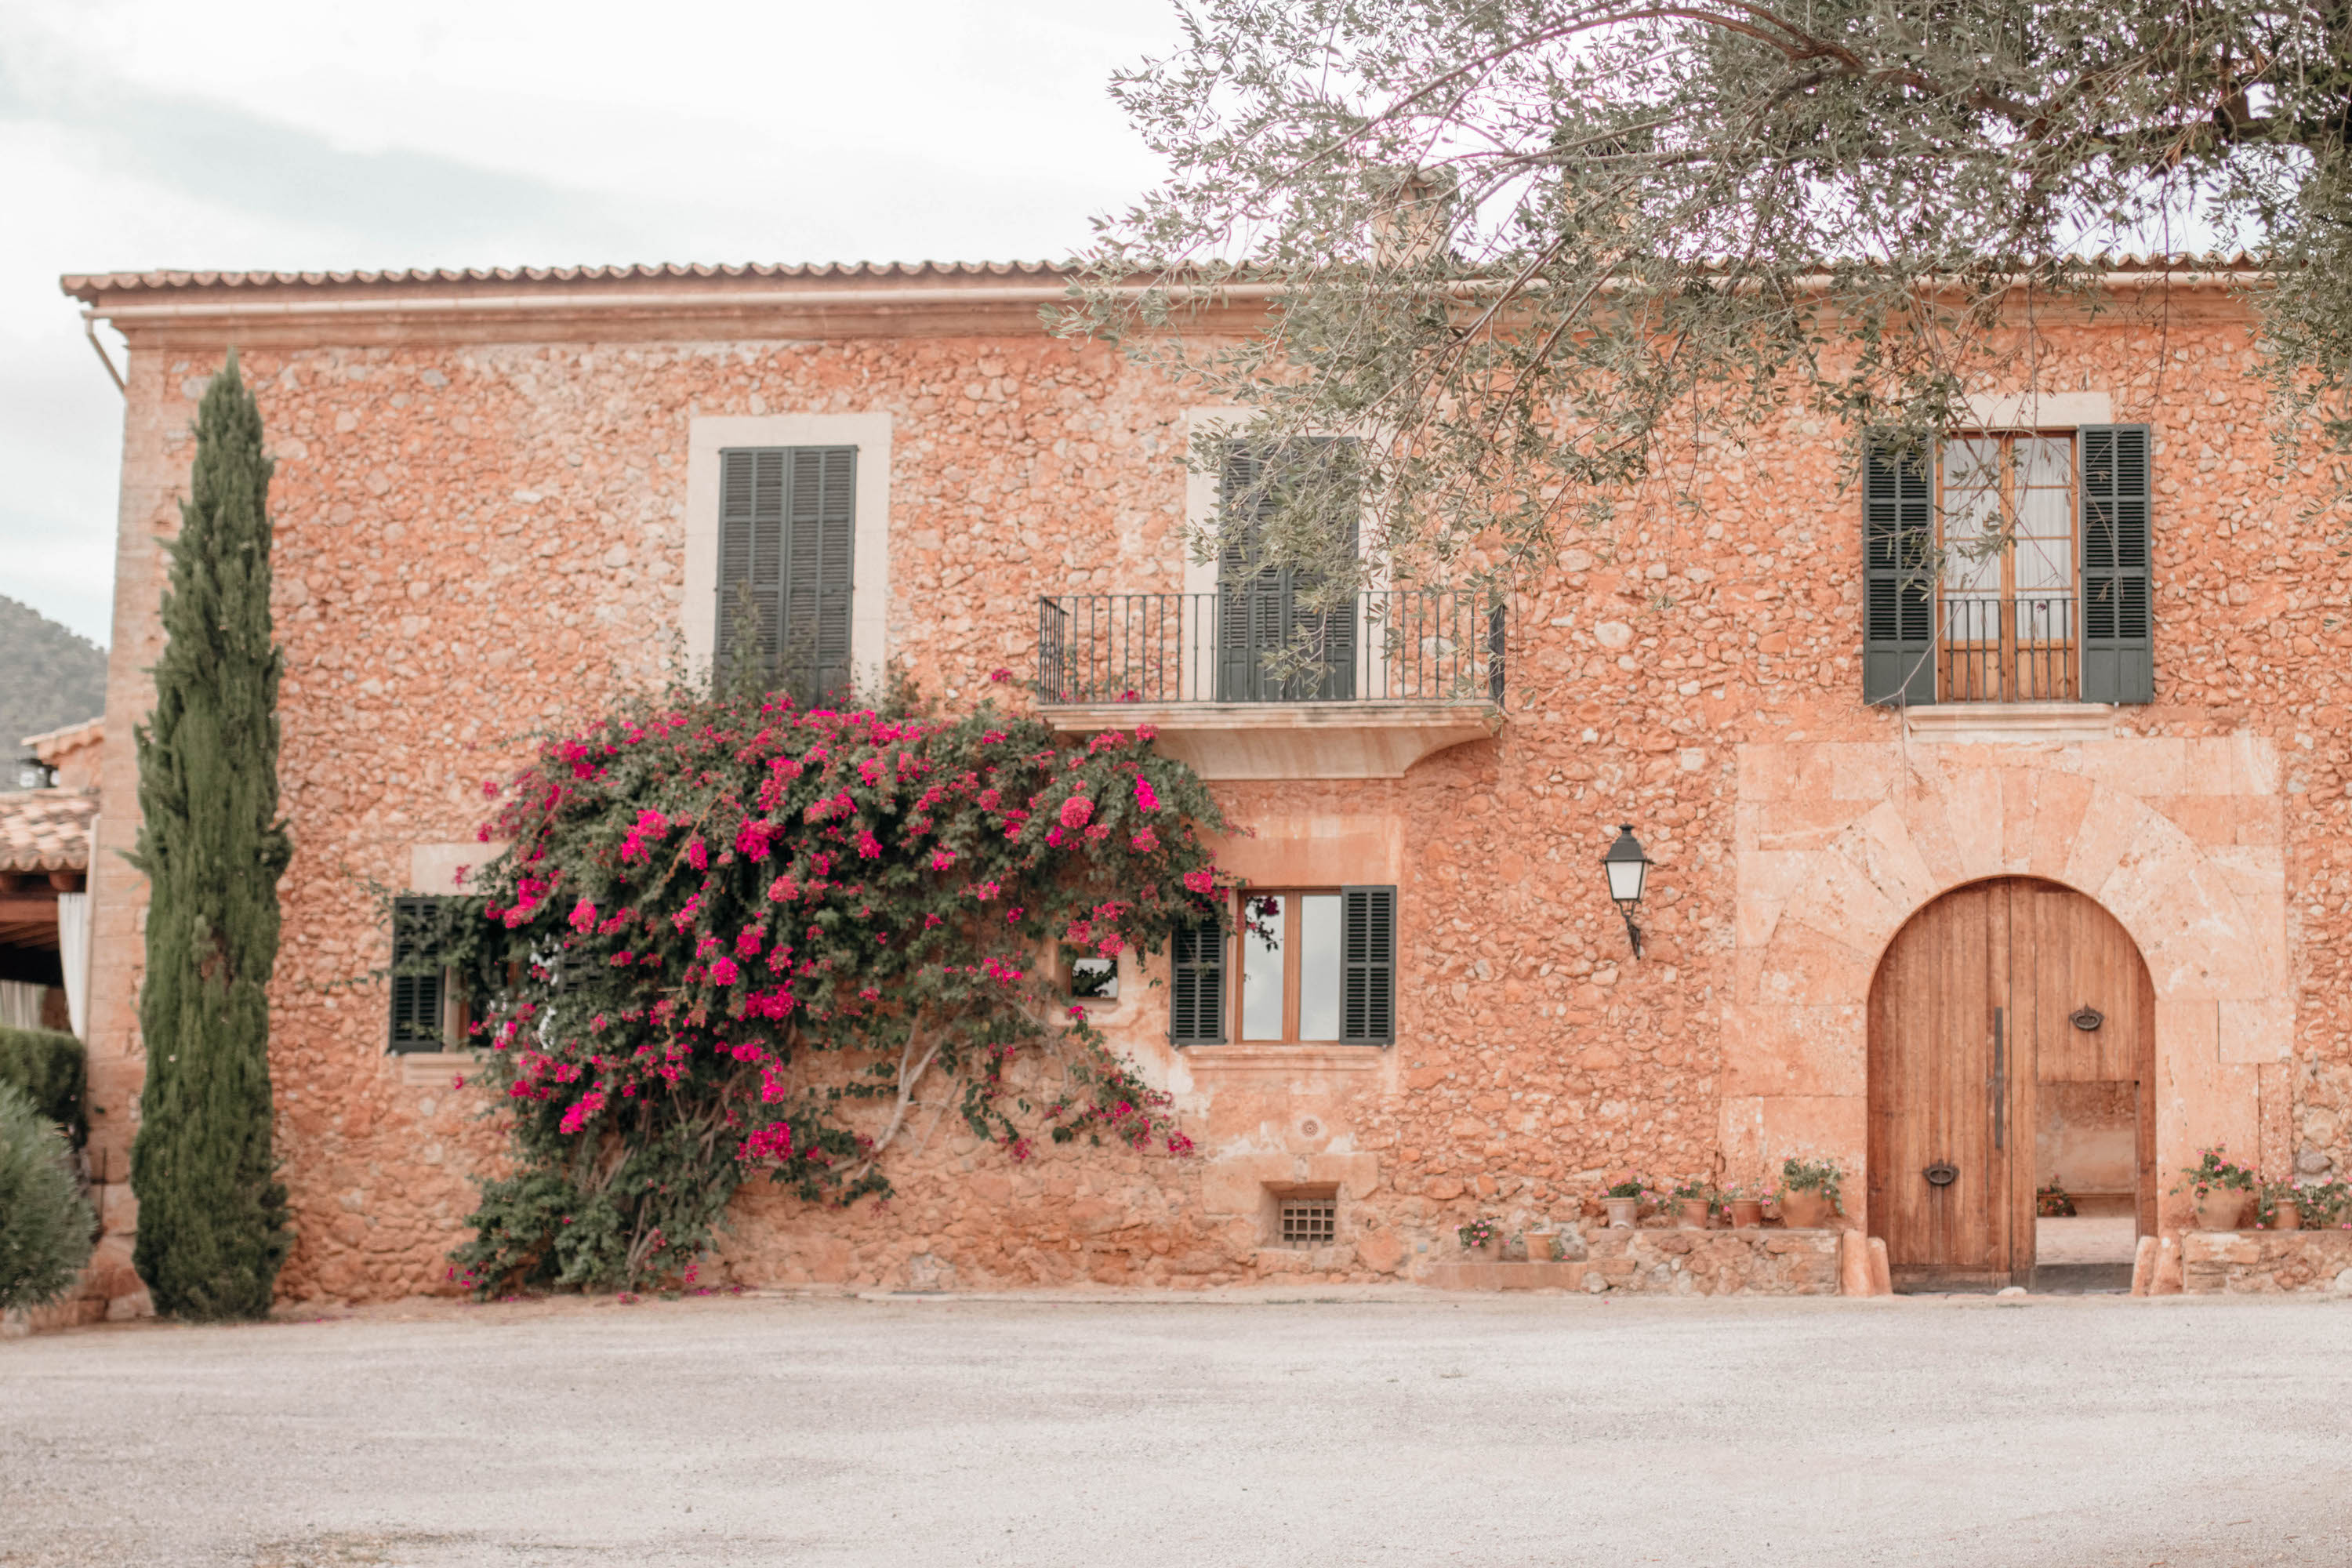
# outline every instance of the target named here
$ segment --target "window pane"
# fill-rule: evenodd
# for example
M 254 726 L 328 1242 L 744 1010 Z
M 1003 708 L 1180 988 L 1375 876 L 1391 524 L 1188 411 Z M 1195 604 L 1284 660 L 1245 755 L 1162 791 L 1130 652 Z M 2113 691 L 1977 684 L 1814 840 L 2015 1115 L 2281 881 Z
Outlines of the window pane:
M 1993 543 L 2002 531 L 1999 486 L 1999 442 L 1989 439 L 1965 439 L 1949 442 L 1945 448 L 1945 590 L 1949 595 L 1998 592 L 2000 579 L 1999 552 Z
M 2019 437 L 2015 443 L 2017 481 L 2021 488 L 2050 487 L 2064 488 L 2070 484 L 2073 441 L 2068 437 Z
M 1341 899 L 1338 894 L 1304 896 L 1300 899 L 1299 954 L 1299 1039 L 1303 1041 L 1336 1041 L 1340 1038 L 1341 967 Z
M 1063 950 L 1069 979 L 1069 995 L 1074 999 L 1106 1001 L 1116 1000 L 1118 994 L 1118 973 L 1117 959 L 1090 953 L 1082 949 L 1066 944 Z
M 1243 954 L 1242 1040 L 1280 1040 L 1283 1037 L 1284 1012 L 1283 900 L 1278 896 L 1260 895 L 1245 898 L 1240 943 Z

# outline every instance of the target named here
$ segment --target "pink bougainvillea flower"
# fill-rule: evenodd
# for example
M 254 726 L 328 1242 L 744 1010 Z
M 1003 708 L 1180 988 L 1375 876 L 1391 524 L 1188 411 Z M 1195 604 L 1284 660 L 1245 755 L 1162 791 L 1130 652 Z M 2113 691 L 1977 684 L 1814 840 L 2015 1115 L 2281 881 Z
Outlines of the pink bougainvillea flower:
M 756 1130 L 746 1138 L 739 1152 L 739 1157 L 749 1160 L 789 1161 L 793 1155 L 793 1140 L 789 1123 L 777 1121 Z
M 948 869 L 955 864 L 957 857 L 954 851 L 942 847 L 935 850 L 931 858 L 931 869 L 942 871 Z
M 711 959 L 706 971 L 713 983 L 721 985 L 732 985 L 740 977 L 740 971 L 733 960 L 724 957 Z
M 707 869 L 709 865 L 708 850 L 702 838 L 698 836 L 689 841 L 685 854 L 689 864 L 698 870 Z
M 868 830 L 860 830 L 857 839 L 857 852 L 861 858 L 878 858 L 882 853 L 882 846 L 877 838 Z
M 1148 828 L 1132 836 L 1130 842 L 1131 848 L 1139 853 L 1149 853 L 1158 849 L 1160 842 L 1155 833 Z
M 1057 816 L 1063 827 L 1075 829 L 1084 826 L 1092 817 L 1095 805 L 1090 798 L 1083 795 L 1074 795 L 1063 802 Z
M 767 897 L 771 901 L 781 902 L 792 901 L 799 897 L 800 889 L 793 876 L 785 875 L 776 879 L 768 889 Z
M 1134 780 L 1134 793 L 1138 810 L 1147 814 L 1155 813 L 1160 808 L 1160 802 L 1150 780 L 1139 774 Z
M 1206 896 L 1214 889 L 1214 873 L 1207 869 L 1197 869 L 1184 874 L 1182 881 L 1187 889 L 1197 895 Z
M 576 904 L 569 918 L 569 922 L 575 931 L 584 934 L 598 923 L 598 916 L 595 907 L 589 900 L 583 898 Z
M 993 683 L 1003 683 L 1012 679 L 1012 671 L 1007 668 L 1000 667 L 991 671 L 989 679 Z

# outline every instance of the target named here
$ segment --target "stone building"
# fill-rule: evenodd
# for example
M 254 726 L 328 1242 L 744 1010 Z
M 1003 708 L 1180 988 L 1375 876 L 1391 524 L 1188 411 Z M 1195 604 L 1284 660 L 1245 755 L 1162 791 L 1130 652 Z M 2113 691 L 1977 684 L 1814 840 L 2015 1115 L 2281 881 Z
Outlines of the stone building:
M 1234 652 L 1244 584 L 1189 558 L 1184 524 L 1218 514 L 1220 477 L 1186 472 L 1191 436 L 1247 420 L 1038 321 L 1065 280 L 1041 267 L 929 265 L 328 275 L 155 273 L 68 278 L 65 289 L 128 340 L 128 393 L 104 795 L 135 801 L 131 727 L 151 705 L 162 553 L 187 475 L 194 400 L 234 343 L 277 453 L 277 627 L 284 647 L 282 793 L 295 846 L 274 1004 L 279 1143 L 300 1235 L 281 1287 L 292 1298 L 369 1299 L 438 1288 L 491 1144 L 433 997 L 390 995 L 383 886 L 438 896 L 479 852 L 480 785 L 523 757 L 528 732 L 715 646 L 726 541 L 758 521 L 730 481 L 798 475 L 813 498 L 791 645 L 868 675 L 890 660 L 949 705 L 973 700 L 1001 667 L 1064 729 L 1151 721 L 1250 829 L 1220 854 L 1274 910 L 1281 948 L 1224 946 L 1181 993 L 1218 1016 L 1172 1020 L 1165 960 L 1127 966 L 1096 1016 L 1176 1100 L 1201 1152 L 1183 1161 L 1063 1151 L 1019 1166 L 940 1126 L 902 1151 L 887 1210 L 818 1211 L 761 1189 L 741 1199 L 719 1265 L 739 1280 L 919 1285 L 1427 1279 L 1465 1220 L 1563 1221 L 1624 1173 L 1769 1187 L 1790 1156 L 1836 1162 L 1852 1222 L 1886 1238 L 1898 1277 L 1999 1282 L 2034 1267 L 2033 1188 L 2055 1178 L 2136 1236 L 2184 1226 L 2172 1173 L 2214 1142 L 2276 1174 L 2338 1172 L 2352 1104 L 2342 959 L 2352 918 L 2352 835 L 2346 834 L 2347 576 L 2308 470 L 2280 460 L 2246 309 L 2213 275 L 2116 279 L 2116 310 L 2041 324 L 2036 386 L 1994 389 L 1927 469 L 1847 457 L 1840 430 L 1794 408 L 1744 449 L 1693 453 L 1691 502 L 1640 502 L 1497 607 L 1448 589 L 1369 593 L 1322 667 L 1278 680 Z M 98 829 L 91 1082 L 118 1173 L 138 1096 L 142 882 L 121 859 L 138 824 L 118 803 Z M 1997 497 L 2021 519 L 2015 543 L 1911 598 L 1892 543 L 1960 542 Z M 1393 984 L 1351 990 L 1331 952 L 1333 922 L 1351 910 L 1393 921 Z M 1626 823 L 1651 857 L 1637 958 L 1599 861 Z M 105 1256 L 120 1264 L 135 1215 L 115 1192 Z

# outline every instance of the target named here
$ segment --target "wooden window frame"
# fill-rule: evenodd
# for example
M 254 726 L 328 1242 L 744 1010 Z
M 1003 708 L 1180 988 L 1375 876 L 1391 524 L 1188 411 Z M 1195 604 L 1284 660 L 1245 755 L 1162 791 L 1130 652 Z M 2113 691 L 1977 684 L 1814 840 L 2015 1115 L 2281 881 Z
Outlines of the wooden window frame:
M 1938 556 L 1948 548 L 1948 478 L 1953 447 L 1963 440 L 1998 444 L 1998 518 L 2001 528 L 2011 532 L 1999 554 L 2000 580 L 1990 600 L 1976 597 L 1986 590 L 1952 588 L 1948 566 L 1938 575 L 1933 624 L 1937 703 L 2074 702 L 2081 700 L 2083 623 L 2082 591 L 2082 457 L 2079 426 L 2057 426 L 2048 427 L 1956 430 L 1936 450 L 1934 526 Z M 2020 634 L 2014 522 L 2018 516 L 2017 443 L 2022 440 L 2063 440 L 2067 452 L 2065 548 L 2070 584 L 2063 592 L 2071 600 L 2064 638 L 2030 639 Z M 1988 603 L 1995 605 L 1998 626 L 1994 638 L 1961 641 L 1950 636 L 1952 605 Z
M 1304 898 L 1324 896 L 1342 900 L 1340 887 L 1299 886 L 1296 887 L 1246 887 L 1236 891 L 1227 980 L 1228 1038 L 1232 1043 L 1259 1046 L 1332 1046 L 1350 1043 L 1344 1039 L 1346 973 L 1344 935 L 1333 984 L 1337 987 L 1341 1034 L 1328 1040 L 1303 1040 L 1299 1035 L 1303 950 L 1300 931 Z M 1250 940 L 1244 921 L 1240 918 L 1249 900 L 1262 898 L 1282 899 L 1283 1023 L 1280 1038 L 1251 1038 L 1244 1034 L 1245 942 Z

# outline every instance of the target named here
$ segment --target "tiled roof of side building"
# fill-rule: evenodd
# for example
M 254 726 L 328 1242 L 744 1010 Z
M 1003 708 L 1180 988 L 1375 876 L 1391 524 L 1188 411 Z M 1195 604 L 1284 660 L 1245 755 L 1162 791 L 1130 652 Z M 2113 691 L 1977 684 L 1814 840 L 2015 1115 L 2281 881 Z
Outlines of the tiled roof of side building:
M 87 871 L 89 855 L 89 827 L 100 808 L 97 796 L 58 788 L 0 794 L 0 872 Z

